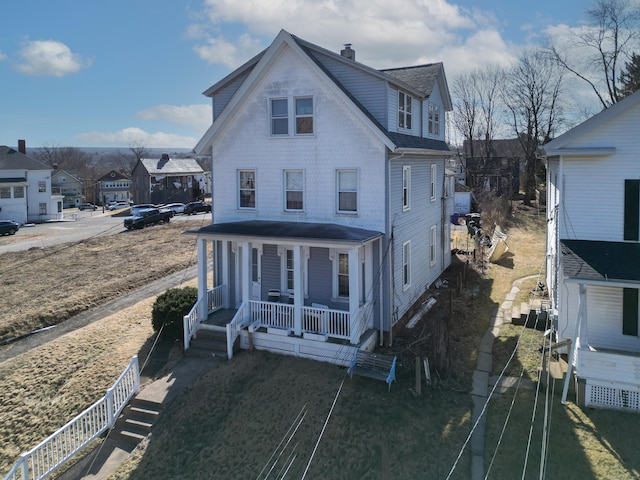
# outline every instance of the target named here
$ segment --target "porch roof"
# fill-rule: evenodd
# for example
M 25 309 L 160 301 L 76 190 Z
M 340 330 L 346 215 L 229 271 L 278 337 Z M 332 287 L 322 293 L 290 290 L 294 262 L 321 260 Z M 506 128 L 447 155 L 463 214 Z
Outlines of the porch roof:
M 562 259 L 564 274 L 569 278 L 591 282 L 617 282 L 640 283 L 640 243 L 579 240 L 561 240 Z
M 381 232 L 336 224 L 322 223 L 251 220 L 250 220 L 245 221 L 211 224 L 195 230 L 186 230 L 184 234 L 209 235 L 220 237 L 244 237 L 300 240 L 313 241 L 337 241 L 351 243 L 363 244 L 382 236 Z

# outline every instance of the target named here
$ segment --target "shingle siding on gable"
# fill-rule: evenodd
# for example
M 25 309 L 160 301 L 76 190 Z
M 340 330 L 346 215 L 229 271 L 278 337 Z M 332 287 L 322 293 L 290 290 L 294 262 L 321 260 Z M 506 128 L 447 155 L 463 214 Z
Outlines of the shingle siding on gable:
M 213 113 L 213 121 L 217 118 L 228 104 L 233 96 L 252 71 L 249 70 L 240 75 L 223 88 L 216 92 L 216 94 L 212 97 Z
M 234 116 L 228 119 L 212 151 L 216 180 L 213 196 L 215 223 L 251 219 L 289 220 L 336 223 L 384 231 L 386 219 L 379 213 L 385 211 L 384 195 L 385 187 L 385 147 L 336 94 L 290 50 L 285 49 L 276 63 L 254 88 L 251 96 L 245 98 Z M 299 138 L 271 138 L 269 130 L 269 98 L 284 96 L 291 98 L 297 95 L 314 95 L 314 136 Z M 355 168 L 359 171 L 358 215 L 336 215 L 335 188 L 335 168 Z M 304 170 L 304 213 L 283 212 L 283 170 L 291 168 Z M 237 210 L 237 169 L 256 169 L 257 208 L 253 210 Z M 218 155 L 234 161 L 217 162 Z

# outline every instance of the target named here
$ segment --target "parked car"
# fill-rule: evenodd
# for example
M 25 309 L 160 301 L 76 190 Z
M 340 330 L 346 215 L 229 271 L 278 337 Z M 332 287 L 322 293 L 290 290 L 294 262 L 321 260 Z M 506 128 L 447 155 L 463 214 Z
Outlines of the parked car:
M 131 213 L 134 217 L 135 216 L 142 212 L 151 208 L 158 208 L 158 206 L 154 204 L 136 204 L 131 207 Z
M 83 203 L 78 206 L 78 209 L 82 211 L 87 210 L 96 210 L 99 208 L 95 205 L 90 203 Z
M 171 203 L 169 204 L 163 205 L 162 208 L 164 208 L 168 209 L 172 211 L 176 214 L 180 213 L 184 213 L 185 205 L 184 203 Z
M 118 210 L 126 208 L 129 208 L 130 206 L 129 202 L 118 202 L 108 206 L 107 209 L 110 211 Z
M 20 226 L 17 222 L 9 220 L 0 220 L 0 235 L 13 235 L 19 230 Z
M 141 229 L 148 225 L 163 223 L 168 223 L 173 215 L 171 211 L 167 210 L 161 210 L 157 208 L 149 208 L 139 212 L 139 214 L 125 218 L 124 221 L 124 227 L 129 230 L 134 229 Z
M 185 205 L 184 212 L 186 214 L 192 215 L 201 212 L 211 212 L 212 208 L 210 204 L 202 201 L 196 201 L 194 202 L 190 202 Z

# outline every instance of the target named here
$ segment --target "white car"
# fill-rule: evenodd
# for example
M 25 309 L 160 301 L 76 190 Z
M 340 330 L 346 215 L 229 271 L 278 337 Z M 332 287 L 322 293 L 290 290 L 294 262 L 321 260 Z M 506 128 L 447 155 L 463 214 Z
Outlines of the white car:
M 170 209 L 171 210 L 176 214 L 184 213 L 185 204 L 183 203 L 170 203 L 172 204 L 167 204 L 162 206 L 162 208 Z
M 125 208 L 129 208 L 130 206 L 129 202 L 117 202 L 107 207 L 110 211 L 123 209 Z

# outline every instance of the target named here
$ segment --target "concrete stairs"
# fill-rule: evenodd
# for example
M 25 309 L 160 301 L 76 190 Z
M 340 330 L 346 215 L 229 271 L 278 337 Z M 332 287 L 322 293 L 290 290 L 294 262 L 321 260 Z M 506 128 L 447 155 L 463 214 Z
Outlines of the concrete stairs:
M 522 302 L 518 305 L 513 305 L 511 309 L 511 323 L 515 325 L 523 325 L 529 328 L 534 328 L 540 331 L 544 331 L 549 327 L 548 322 L 548 315 L 546 310 L 541 308 L 541 301 L 535 298 L 531 304 L 527 302 Z
M 191 357 L 206 358 L 217 357 L 228 361 L 227 344 L 226 329 L 221 327 L 211 327 L 203 328 L 201 325 L 190 342 L 189 349 L 184 353 Z M 234 347 L 234 353 L 239 342 L 237 338 Z
M 124 450 L 131 451 L 148 435 L 163 411 L 163 404 L 149 400 L 141 399 L 133 397 L 123 411 L 109 434 L 109 438 L 118 442 Z

